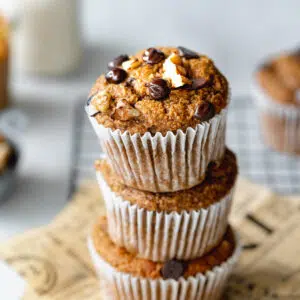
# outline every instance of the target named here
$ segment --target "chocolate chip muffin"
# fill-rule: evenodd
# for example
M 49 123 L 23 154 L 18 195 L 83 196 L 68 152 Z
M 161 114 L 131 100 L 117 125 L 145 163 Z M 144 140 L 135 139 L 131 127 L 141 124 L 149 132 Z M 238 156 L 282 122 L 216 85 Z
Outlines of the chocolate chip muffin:
M 199 184 L 204 178 L 208 164 L 214 160 L 217 164 L 223 159 L 225 148 L 225 136 L 226 108 L 229 101 L 227 80 L 214 65 L 213 61 L 206 56 L 182 47 L 153 47 L 142 51 L 133 56 L 121 55 L 108 63 L 108 73 L 100 76 L 91 90 L 86 109 L 95 130 L 100 139 L 114 169 L 121 176 L 124 183 L 135 188 L 157 192 L 167 192 L 185 189 Z
M 8 25 L 5 19 L 0 14 L 0 109 L 1 109 L 5 108 L 8 104 L 8 60 L 9 55 L 8 34 Z
M 208 168 L 205 180 L 201 184 L 189 189 L 175 192 L 161 193 L 156 193 L 139 190 L 125 186 L 119 177 L 105 160 L 100 160 L 96 162 L 97 177 L 106 203 L 109 233 L 113 242 L 142 258 L 150 259 L 154 261 L 163 261 L 176 258 L 188 260 L 204 255 L 220 242 L 226 230 L 232 199 L 232 193 L 238 172 L 236 157 L 231 151 L 227 150 L 220 166 L 212 164 Z
M 231 229 L 229 228 L 219 244 L 205 256 L 188 261 L 172 260 L 161 263 L 151 261 L 140 258 L 115 245 L 110 239 L 107 233 L 107 222 L 105 217 L 101 217 L 92 232 L 89 247 L 92 258 L 99 274 L 103 281 L 108 294 L 112 299 L 153 299 L 159 295 L 159 299 L 168 299 L 168 295 L 172 294 L 174 299 L 202 299 L 203 295 L 207 295 L 206 299 L 219 299 L 227 279 L 230 274 L 238 256 L 239 248 L 237 241 Z M 165 289 L 168 284 L 168 294 L 164 294 Z
M 300 155 L 300 50 L 290 52 L 281 54 L 265 62 L 256 72 L 255 84 L 254 89 L 254 94 L 257 106 L 259 109 L 262 132 L 266 144 L 279 151 L 296 154 Z

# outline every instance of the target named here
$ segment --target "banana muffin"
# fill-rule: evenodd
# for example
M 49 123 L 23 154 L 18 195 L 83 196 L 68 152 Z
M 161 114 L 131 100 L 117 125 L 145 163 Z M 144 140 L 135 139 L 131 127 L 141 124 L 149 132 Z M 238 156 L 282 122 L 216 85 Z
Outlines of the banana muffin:
M 211 59 L 204 55 L 195 52 L 183 47 L 157 47 L 144 50 L 132 56 L 122 55 L 117 57 L 108 64 L 108 72 L 98 78 L 92 89 L 86 106 L 86 110 L 96 132 L 99 137 L 113 167 L 126 185 L 154 192 L 167 192 L 185 189 L 199 184 L 204 178 L 206 169 L 209 163 L 213 161 L 217 163 L 221 161 L 224 155 L 225 147 L 226 108 L 229 102 L 229 89 L 227 80 L 216 67 Z
M 266 144 L 279 151 L 296 154 L 300 155 L 300 51 L 298 50 L 279 55 L 268 61 L 263 65 L 259 67 L 256 73 L 256 79 L 254 92 L 257 106 L 259 109 L 262 132 Z
M 163 261 L 167 259 L 191 259 L 205 254 L 218 244 L 222 238 L 226 230 L 232 199 L 233 190 L 238 171 L 236 157 L 231 151 L 226 150 L 225 157 L 219 166 L 212 164 L 208 168 L 205 180 L 200 184 L 190 189 L 175 192 L 161 193 L 156 193 L 138 190 L 124 185 L 119 177 L 105 160 L 96 161 L 97 178 L 106 204 L 108 220 L 108 227 L 111 238 L 117 245 L 125 247 L 129 252 L 136 253 L 141 257 L 157 261 Z
M 230 274 L 239 254 L 239 247 L 231 228 L 228 228 L 220 243 L 212 250 L 204 256 L 187 261 L 177 260 L 170 260 L 163 263 L 159 263 L 137 257 L 129 252 L 125 249 L 117 246 L 111 241 L 107 232 L 107 221 L 105 217 L 101 217 L 93 229 L 89 243 L 89 249 L 101 281 L 102 281 L 102 288 L 106 289 L 106 295 L 108 295 L 113 299 L 149 299 L 156 295 L 160 295 L 160 299 L 169 299 L 170 295 L 175 299 L 219 299 L 223 291 L 226 280 Z M 162 294 L 167 290 L 166 294 Z

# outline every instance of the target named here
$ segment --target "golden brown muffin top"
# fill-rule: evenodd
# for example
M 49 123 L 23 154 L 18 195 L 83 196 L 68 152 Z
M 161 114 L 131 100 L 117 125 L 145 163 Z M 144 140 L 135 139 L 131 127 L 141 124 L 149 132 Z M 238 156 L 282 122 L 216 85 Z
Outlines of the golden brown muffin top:
M 238 171 L 237 163 L 235 154 L 228 150 L 227 149 L 223 160 L 219 167 L 211 163 L 208 169 L 205 180 L 200 184 L 190 189 L 173 192 L 160 193 L 156 193 L 135 189 L 124 185 L 119 176 L 115 173 L 106 160 L 98 160 L 95 164 L 97 172 L 100 171 L 103 177 L 113 192 L 130 202 L 132 205 L 136 204 L 141 208 L 153 211 L 162 211 L 171 212 L 176 211 L 178 212 L 183 211 L 198 210 L 202 208 L 206 208 L 210 205 L 219 201 L 230 192 L 234 185 Z
M 109 72 L 105 75 L 101 75 L 91 89 L 87 106 L 90 115 L 96 118 L 98 123 L 114 130 L 128 131 L 132 134 L 149 132 L 153 134 L 157 132 L 164 134 L 168 131 L 185 130 L 189 127 L 194 127 L 198 124 L 209 119 L 226 107 L 228 100 L 228 84 L 226 79 L 215 66 L 212 60 L 206 56 L 181 47 L 176 48 L 168 47 L 158 47 L 143 50 L 133 56 L 121 55 L 109 63 Z
M 292 105 L 300 107 L 300 49 L 290 53 L 285 53 L 277 56 L 267 63 L 260 67 L 256 74 L 256 78 L 261 86 L 271 97 L 275 101 L 279 103 Z
M 128 273 L 136 277 L 144 277 L 153 279 L 160 278 L 168 279 L 169 278 L 177 279 L 182 276 L 185 278 L 199 274 L 213 269 L 213 267 L 218 266 L 227 260 L 233 253 L 235 246 L 234 236 L 231 229 L 229 227 L 220 244 L 211 251 L 202 257 L 187 261 L 171 260 L 163 263 L 161 262 L 154 262 L 150 260 L 139 258 L 134 254 L 128 252 L 125 248 L 115 245 L 111 240 L 107 232 L 107 222 L 106 217 L 100 217 L 92 232 L 92 240 L 95 248 L 100 257 L 114 268 L 120 272 Z

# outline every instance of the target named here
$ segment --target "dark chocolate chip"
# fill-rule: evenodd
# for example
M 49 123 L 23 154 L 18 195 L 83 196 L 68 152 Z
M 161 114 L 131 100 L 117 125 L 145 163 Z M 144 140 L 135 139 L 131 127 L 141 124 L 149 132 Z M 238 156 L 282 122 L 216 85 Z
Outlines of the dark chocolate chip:
M 154 78 L 148 85 L 148 87 L 150 96 L 156 100 L 160 100 L 165 98 L 169 96 L 170 92 L 170 88 L 168 86 L 168 82 L 161 78 Z
M 213 104 L 209 102 L 205 101 L 202 101 L 197 107 L 194 114 L 194 117 L 200 120 L 201 122 L 206 121 L 212 118 L 215 114 L 215 109 Z
M 195 52 L 184 47 L 180 46 L 178 47 L 177 47 L 179 51 L 179 55 L 182 57 L 187 58 L 185 59 L 190 59 L 199 58 L 199 55 Z
M 191 84 L 187 84 L 183 86 L 184 89 L 193 90 L 201 89 L 202 88 L 207 84 L 207 80 L 204 78 L 194 78 L 193 80 L 192 78 L 192 82 Z
M 108 68 L 110 69 L 121 66 L 123 62 L 129 60 L 129 59 L 128 55 L 124 54 L 125 55 L 120 55 L 108 63 Z
M 176 280 L 183 276 L 185 271 L 187 267 L 187 263 L 183 261 L 173 259 L 166 262 L 163 266 L 161 270 L 161 274 L 164 279 L 174 279 Z
M 143 57 L 143 61 L 144 61 L 149 64 L 156 64 L 160 62 L 165 59 L 165 54 L 161 51 L 155 48 L 148 48 L 144 53 Z
M 127 75 L 126 71 L 120 68 L 112 68 L 105 76 L 106 80 L 110 83 L 112 83 L 117 84 L 122 82 L 126 79 Z
M 258 245 L 260 244 L 254 243 L 251 243 L 243 245 L 243 249 L 246 250 L 250 250 L 255 249 L 260 246 Z

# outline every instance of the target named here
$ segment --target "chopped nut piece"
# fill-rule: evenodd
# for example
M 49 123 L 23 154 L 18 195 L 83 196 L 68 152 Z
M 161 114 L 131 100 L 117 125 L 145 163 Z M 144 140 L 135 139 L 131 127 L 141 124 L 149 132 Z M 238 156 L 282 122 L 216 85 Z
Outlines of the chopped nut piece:
M 113 115 L 113 118 L 119 120 L 123 121 L 127 121 L 131 119 L 133 119 L 140 116 L 140 112 L 136 109 L 131 106 L 126 100 L 122 99 L 117 104 L 116 109 Z
M 179 55 L 172 53 L 165 61 L 163 65 L 164 72 L 163 74 L 163 78 L 167 80 L 170 80 L 172 84 L 172 87 L 177 88 L 183 86 L 183 85 L 191 83 L 189 79 L 185 77 L 186 73 L 185 69 L 182 65 L 182 61 Z
M 92 100 L 92 104 L 96 109 L 96 110 L 105 113 L 103 112 L 107 112 L 110 106 L 111 101 L 112 97 L 108 92 L 104 91 L 100 91 L 94 96 Z
M 141 64 L 141 63 L 137 58 L 133 58 L 129 60 L 122 63 L 122 68 L 127 71 L 133 70 L 134 69 L 140 66 Z

